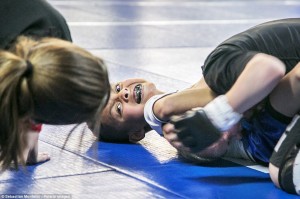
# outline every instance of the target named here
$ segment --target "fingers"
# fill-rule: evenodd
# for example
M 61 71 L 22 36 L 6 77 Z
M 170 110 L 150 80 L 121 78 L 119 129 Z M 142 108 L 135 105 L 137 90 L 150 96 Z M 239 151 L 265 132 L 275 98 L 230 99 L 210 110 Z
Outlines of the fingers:
M 178 150 L 181 150 L 190 151 L 189 148 L 185 147 L 182 142 L 178 139 L 177 134 L 177 130 L 175 129 L 173 124 L 167 123 L 167 124 L 163 126 L 163 129 L 164 137 L 172 146 Z
M 175 132 L 176 132 L 174 125 L 170 123 L 168 123 L 163 126 L 163 131 L 164 135 L 169 134 Z
M 37 158 L 37 162 L 35 163 L 40 163 L 45 162 L 49 160 L 50 160 L 50 155 L 48 153 L 44 152 L 40 153 L 39 153 Z
M 178 139 L 177 134 L 174 130 L 175 130 L 173 125 L 172 124 L 168 124 L 164 126 L 163 130 L 164 134 L 164 138 L 169 142 L 170 142 L 170 144 L 176 148 L 180 147 L 182 145 Z
M 50 160 L 50 155 L 48 153 L 44 152 L 40 153 L 39 153 L 35 156 L 37 157 L 31 157 L 31 158 L 27 160 L 26 164 L 28 165 L 32 165 L 45 162 L 49 160 Z

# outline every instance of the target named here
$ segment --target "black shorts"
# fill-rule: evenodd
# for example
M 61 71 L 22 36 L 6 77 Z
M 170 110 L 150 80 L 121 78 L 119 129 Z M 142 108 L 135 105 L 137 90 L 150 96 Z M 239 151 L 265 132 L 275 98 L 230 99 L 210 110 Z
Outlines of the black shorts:
M 219 45 L 207 58 L 202 69 L 204 78 L 210 88 L 219 95 L 225 93 L 230 89 L 242 72 L 247 64 L 256 54 L 261 53 L 271 55 L 278 58 L 285 64 L 287 74 L 300 60 L 300 50 L 299 46 L 300 42 L 300 18 L 290 19 L 285 19 L 267 22 L 256 26 L 235 35 L 231 37 Z
M 274 149 L 274 151 L 270 159 L 270 163 L 279 168 L 285 157 L 287 153 L 290 149 L 292 147 L 296 144 L 299 144 L 300 142 L 300 116 L 298 115 L 294 117 L 294 118 L 290 125 L 288 126 L 286 131 L 282 136 L 278 142 Z
M 204 79 L 208 85 L 213 91 L 219 95 L 224 94 L 230 89 L 242 72 L 247 64 L 258 52 L 250 51 L 243 51 L 239 48 L 227 45 L 221 45 L 215 49 L 207 58 L 203 67 L 202 67 Z

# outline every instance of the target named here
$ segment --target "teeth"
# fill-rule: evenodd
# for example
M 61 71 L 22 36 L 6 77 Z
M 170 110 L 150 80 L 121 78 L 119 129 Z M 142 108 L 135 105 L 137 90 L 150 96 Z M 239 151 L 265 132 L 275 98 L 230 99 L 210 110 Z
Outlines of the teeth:
M 135 98 L 137 99 L 135 99 L 138 104 L 142 103 L 141 102 L 142 89 L 142 85 L 141 84 L 137 84 L 139 85 L 136 85 L 134 89 L 135 94 Z

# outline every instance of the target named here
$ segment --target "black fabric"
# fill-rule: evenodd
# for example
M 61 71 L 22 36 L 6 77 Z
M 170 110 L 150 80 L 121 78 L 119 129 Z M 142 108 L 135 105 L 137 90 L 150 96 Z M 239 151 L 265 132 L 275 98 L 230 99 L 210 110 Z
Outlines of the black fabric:
M 300 18 L 294 19 L 286 19 L 268 22 L 254 27 L 236 35 L 235 35 L 222 43 L 208 56 L 202 68 L 204 77 L 206 82 L 212 90 L 218 94 L 224 94 L 230 89 L 244 69 L 246 65 L 253 57 L 255 55 L 259 53 L 263 53 L 275 56 L 285 63 L 286 67 L 286 72 L 289 72 L 300 60 Z
M 273 153 L 270 159 L 270 163 L 279 168 L 284 161 L 291 147 L 292 147 L 296 144 L 300 144 L 300 117 L 297 116 L 287 128 L 286 132 L 284 134 L 286 135 L 285 139 L 284 137 L 280 138 L 280 139 L 276 147 L 275 148 Z
M 293 173 L 295 161 L 296 157 L 299 152 L 300 144 L 299 142 L 299 145 L 294 145 L 285 156 L 285 158 L 281 165 L 279 169 L 279 181 L 280 187 L 288 193 L 297 194 L 294 183 L 293 178 Z
M 266 104 L 266 109 L 269 114 L 275 119 L 285 124 L 289 124 L 292 121 L 293 117 L 290 117 L 286 116 L 274 109 L 270 102 L 269 98 L 268 97 Z
M 49 4 L 44 0 L 1 0 L 0 3 L 0 49 L 8 49 L 9 47 L 19 35 L 23 35 L 37 37 L 55 37 L 70 41 L 72 41 L 69 29 L 65 20 L 61 14 Z
M 207 117 L 207 116 L 203 109 L 197 110 L 192 110 L 185 113 L 184 115 L 176 117 L 172 117 L 170 123 L 174 124 L 175 128 L 181 131 L 177 133 L 178 138 L 185 146 L 190 148 L 192 152 L 198 152 L 206 148 L 221 138 L 221 133 L 211 122 Z

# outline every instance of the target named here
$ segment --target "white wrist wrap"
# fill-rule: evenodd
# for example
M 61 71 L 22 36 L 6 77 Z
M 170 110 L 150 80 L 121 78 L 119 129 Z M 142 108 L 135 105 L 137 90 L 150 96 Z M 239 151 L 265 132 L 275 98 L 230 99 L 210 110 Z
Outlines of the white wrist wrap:
M 226 131 L 229 129 L 241 119 L 242 115 L 234 111 L 230 105 L 228 103 L 227 99 L 225 95 L 220 95 L 222 96 L 219 96 L 209 103 L 204 107 L 204 110 L 208 117 L 217 128 L 221 131 Z

